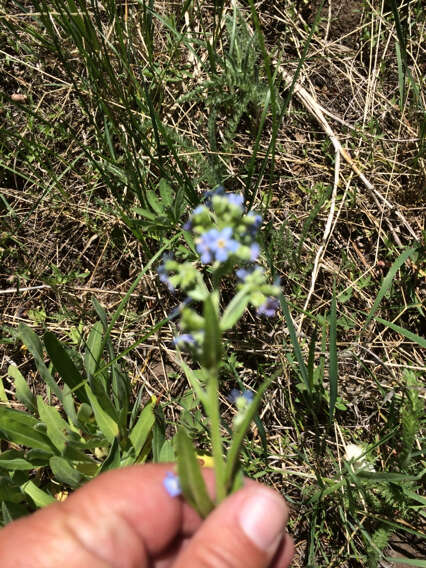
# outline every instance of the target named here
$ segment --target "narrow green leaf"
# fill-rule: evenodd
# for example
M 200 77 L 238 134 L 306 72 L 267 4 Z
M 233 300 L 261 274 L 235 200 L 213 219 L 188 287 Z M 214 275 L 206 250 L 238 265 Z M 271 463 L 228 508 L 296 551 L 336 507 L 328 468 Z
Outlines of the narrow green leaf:
M 26 380 L 15 365 L 10 365 L 8 368 L 8 375 L 14 379 L 16 397 L 18 401 L 25 405 L 27 409 L 31 411 L 35 411 L 36 407 L 36 400 L 35 396 L 31 391 L 27 384 Z
M 31 462 L 35 467 L 48 465 L 49 460 L 53 452 L 54 451 L 48 451 L 36 448 L 33 448 L 28 451 L 26 455 L 27 460 Z
M 222 355 L 221 334 L 217 312 L 213 303 L 212 297 L 208 296 L 205 300 L 203 313 L 205 321 L 205 331 L 203 351 L 203 366 L 207 369 L 215 368 L 218 367 Z
M 210 498 L 201 472 L 201 468 L 196 456 L 193 446 L 184 429 L 180 427 L 176 435 L 177 447 L 177 458 L 178 472 L 183 494 L 188 503 L 204 518 L 213 510 L 214 505 Z
M 158 216 L 150 211 L 146 209 L 139 207 L 137 207 L 132 210 L 137 214 L 140 215 L 145 218 L 151 221 L 156 221 L 158 218 Z
M 142 411 L 138 419 L 129 436 L 131 442 L 135 451 L 136 458 L 139 455 L 149 436 L 153 427 L 155 420 L 153 409 L 153 404 L 151 401 Z
M 146 192 L 146 197 L 148 202 L 150 206 L 157 215 L 157 216 L 161 216 L 164 215 L 164 211 L 161 203 L 155 194 L 152 190 L 150 190 Z
M 56 502 L 54 498 L 50 495 L 36 486 L 34 482 L 28 481 L 21 485 L 21 490 L 31 498 L 37 507 L 44 507 L 49 505 L 52 503 Z
M 400 483 L 413 481 L 418 480 L 422 478 L 426 471 L 424 470 L 416 476 L 403 474 L 399 473 L 389 472 L 371 472 L 362 470 L 357 472 L 357 476 L 362 478 L 367 479 L 374 481 L 386 481 L 396 483 Z
M 297 339 L 296 332 L 288 307 L 287 303 L 282 293 L 279 297 L 280 303 L 282 308 L 289 332 L 294 354 L 298 363 L 299 372 L 310 396 L 312 397 L 312 390 L 309 379 L 307 370 L 304 361 L 301 349 Z
M 1 504 L 1 510 L 3 518 L 2 520 L 2 524 L 5 525 L 13 521 L 14 519 L 8 506 L 7 506 L 5 501 L 4 500 Z
M 329 386 L 330 390 L 329 413 L 329 424 L 332 424 L 338 391 L 338 371 L 337 348 L 336 303 L 336 298 L 335 283 L 333 283 L 333 291 L 330 314 L 329 346 Z
M 119 433 L 118 425 L 101 406 L 93 392 L 90 387 L 86 383 L 85 389 L 95 416 L 96 421 L 100 429 L 104 435 L 107 440 L 112 443 L 114 439 Z
M 381 526 L 382 525 L 388 526 L 393 528 L 397 530 L 398 532 L 411 534 L 416 536 L 423 540 L 424 540 L 424 533 L 421 529 L 417 530 L 413 529 L 409 524 L 403 524 L 399 522 L 395 522 L 388 519 L 382 516 L 369 513 L 368 516 L 369 518 L 379 522 Z M 356 513 L 362 514 L 361 510 Z
M 3 380 L 0 376 L 0 402 L 9 405 L 9 401 L 8 400 L 7 395 L 4 388 Z
M 225 331 L 232 328 L 235 324 L 242 316 L 248 304 L 249 300 L 249 296 L 246 290 L 242 289 L 237 293 L 229 303 L 225 309 L 222 316 L 220 323 L 220 330 Z
M 89 377 L 89 383 L 91 380 L 91 376 L 95 374 L 103 349 L 103 327 L 102 322 L 98 321 L 93 325 L 87 340 L 84 362 L 87 373 Z
M 61 454 L 64 452 L 67 440 L 66 434 L 70 431 L 69 426 L 54 407 L 50 406 L 44 402 L 41 396 L 37 396 L 37 406 L 39 415 L 41 420 L 45 425 L 47 429 L 47 435 L 51 441 Z
M 20 452 L 15 450 L 8 450 L 1 453 L 0 456 L 0 469 L 4 469 L 13 471 L 18 470 L 29 470 L 34 469 L 34 465 L 26 459 L 24 457 L 24 452 Z
M 234 481 L 234 477 L 238 471 L 238 460 L 240 452 L 245 436 L 256 413 L 264 393 L 271 383 L 275 378 L 275 375 L 265 381 L 264 381 L 258 390 L 253 400 L 246 411 L 243 421 L 233 433 L 231 445 L 226 457 L 225 478 L 225 488 L 230 489 Z
M 52 456 L 49 461 L 49 464 L 53 474 L 57 481 L 64 483 L 75 489 L 79 486 L 82 479 L 81 473 L 72 467 L 70 463 L 65 459 L 61 457 L 57 456 Z
M 426 498 L 403 486 L 403 491 L 405 495 L 414 500 L 418 502 L 425 507 L 426 507 Z
M 110 450 L 108 455 L 102 464 L 98 471 L 99 474 L 113 469 L 118 469 L 121 464 L 121 457 L 120 446 L 117 438 L 116 437 L 111 445 Z
M 100 320 L 104 328 L 107 328 L 108 326 L 107 314 L 105 310 L 98 301 L 95 296 L 91 296 L 91 301 Z
M 24 497 L 18 485 L 6 474 L 5 476 L 0 476 L 0 502 L 5 501 L 13 503 L 19 503 L 23 501 Z
M 171 440 L 165 440 L 160 450 L 159 455 L 157 460 L 159 463 L 172 462 L 176 461 L 176 457 L 174 447 L 173 441 Z
M 76 426 L 78 426 L 78 421 L 73 398 L 72 392 L 68 385 L 64 383 L 63 392 L 63 408 L 70 422 Z M 81 403 L 84 404 L 86 403 Z
M 407 565 L 414 566 L 422 568 L 426 568 L 426 560 L 418 559 L 412 559 L 404 558 L 386 557 L 385 560 L 392 563 L 404 564 Z
M 127 436 L 127 422 L 129 407 L 129 380 L 126 374 L 122 371 L 118 362 L 114 362 L 111 366 L 112 382 L 112 399 L 117 412 L 118 420 L 121 429 Z M 113 359 L 113 353 L 111 353 L 111 359 Z
M 426 348 L 426 339 L 421 337 L 414 333 L 393 323 L 378 317 L 373 318 L 380 323 L 390 328 L 396 332 L 407 338 L 407 339 L 416 343 L 422 348 Z
M 396 42 L 395 47 L 397 60 L 398 78 L 399 89 L 400 99 L 400 106 L 401 110 L 403 110 L 405 99 L 405 73 L 402 58 L 400 46 L 398 42 Z
M 326 498 L 327 496 L 336 492 L 348 482 L 343 479 L 342 481 L 336 482 L 324 489 L 322 488 L 314 493 L 314 495 L 306 503 L 310 506 L 316 503 L 320 502 Z
M 165 178 L 161 178 L 158 185 L 159 190 L 160 194 L 165 206 L 170 208 L 173 204 L 174 198 L 174 193 L 175 193 L 168 183 L 166 179 Z
M 3 434 L 4 438 L 16 444 L 47 451 L 51 455 L 53 452 L 53 447 L 50 443 L 46 435 L 36 430 L 35 427 L 38 423 L 38 420 L 29 414 L 2 406 L 0 406 L 0 430 Z
M 207 396 L 206 392 L 203 389 L 200 384 L 200 382 L 195 373 L 187 364 L 181 357 L 179 362 L 184 371 L 189 383 L 194 391 L 198 399 L 204 404 L 206 404 Z
M 312 392 L 314 382 L 314 370 L 315 354 L 315 350 L 318 332 L 316 326 L 313 331 L 313 332 L 309 346 L 308 365 L 307 369 L 310 388 Z
M 385 295 L 390 289 L 392 285 L 392 282 L 397 272 L 410 256 L 416 252 L 416 247 L 414 246 L 405 249 L 398 257 L 394 262 L 390 268 L 381 285 L 380 289 L 372 307 L 370 311 L 364 324 L 363 328 L 365 328 L 373 316 Z
M 142 385 L 138 392 L 132 408 L 130 414 L 130 418 L 128 419 L 128 423 L 129 431 L 134 426 L 138 417 L 140 409 L 142 405 L 142 397 L 144 389 L 144 385 Z
M 41 376 L 55 396 L 62 400 L 62 391 L 56 383 L 44 362 L 43 357 L 43 348 L 40 340 L 33 330 L 27 326 L 20 324 L 18 328 L 18 336 L 27 347 L 33 356 L 37 369 Z
M 83 387 L 84 381 L 85 381 L 77 369 L 72 360 L 63 346 L 57 338 L 52 332 L 46 332 L 44 335 L 44 341 L 46 349 L 53 364 L 62 379 L 68 386 L 71 390 L 75 389 L 75 393 L 78 399 L 82 402 L 88 402 L 88 399 Z M 77 389 L 77 385 L 81 385 Z

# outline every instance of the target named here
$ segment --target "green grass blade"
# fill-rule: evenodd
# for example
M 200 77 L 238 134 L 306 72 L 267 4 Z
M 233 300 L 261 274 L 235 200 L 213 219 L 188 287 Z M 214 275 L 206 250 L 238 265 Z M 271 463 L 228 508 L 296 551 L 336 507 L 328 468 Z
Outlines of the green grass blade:
M 318 333 L 317 327 L 315 327 L 313 331 L 312 337 L 309 346 L 308 365 L 307 369 L 309 382 L 311 391 L 313 390 L 314 382 L 314 370 L 315 354 L 315 350 Z
M 329 343 L 329 386 L 330 390 L 329 413 L 329 424 L 331 425 L 333 419 L 335 407 L 337 399 L 338 389 L 338 370 L 337 347 L 337 332 L 336 299 L 335 282 L 333 285 L 333 293 L 331 305 L 330 318 Z
M 179 427 L 176 437 L 179 480 L 185 498 L 192 507 L 204 518 L 213 510 L 214 505 L 210 498 L 201 472 L 201 468 L 196 456 L 193 446 L 184 429 Z
M 203 312 L 205 323 L 205 332 L 203 348 L 203 366 L 207 369 L 217 368 L 220 362 L 222 353 L 221 334 L 217 312 L 211 297 L 209 295 L 204 302 L 204 307 Z
M 44 402 L 41 396 L 37 396 L 37 406 L 40 419 L 47 428 L 47 435 L 52 443 L 62 455 L 64 453 L 67 443 L 67 435 L 69 432 L 69 426 L 62 418 L 57 409 Z
M 155 420 L 153 409 L 153 404 L 151 401 L 142 411 L 135 425 L 130 433 L 129 437 L 135 452 L 135 457 L 137 458 L 151 433 Z
M 28 481 L 21 485 L 21 490 L 30 497 L 37 507 L 44 507 L 56 502 L 53 496 L 50 495 L 35 485 L 35 483 L 31 481 Z
M 233 434 L 230 448 L 226 457 L 225 480 L 225 487 L 229 490 L 233 483 L 233 478 L 237 470 L 240 451 L 246 434 L 255 415 L 264 393 L 271 383 L 275 378 L 275 375 L 269 379 L 263 382 L 259 388 L 253 400 L 247 410 L 242 423 L 239 427 Z
M 71 390 L 74 389 L 75 394 L 81 402 L 89 402 L 85 392 L 82 385 L 84 380 L 74 363 L 61 343 L 52 332 L 46 332 L 44 335 L 44 343 L 52 363 L 62 379 L 68 386 Z
M 375 317 L 374 319 L 387 327 L 400 334 L 409 340 L 414 342 L 418 344 L 421 348 L 426 348 L 426 339 L 421 337 L 414 333 L 400 326 L 388 321 L 378 317 Z
M 35 411 L 36 407 L 36 399 L 34 395 L 30 389 L 25 379 L 18 369 L 15 365 L 10 365 L 8 368 L 8 375 L 14 379 L 16 397 L 18 401 L 25 405 L 27 409 L 31 411 Z
M 395 22 L 396 31 L 398 40 L 398 43 L 396 44 L 398 60 L 398 79 L 400 94 L 400 108 L 403 109 L 405 103 L 406 93 L 406 84 L 407 64 L 408 60 L 407 55 L 406 39 L 399 13 L 400 8 L 398 6 L 395 0 L 390 0 L 391 9 Z
M 20 452 L 13 450 L 5 450 L 0 455 L 0 471 L 3 469 L 9 470 L 13 472 L 17 471 L 34 470 L 34 465 L 30 462 L 24 458 L 24 452 Z
M 390 557 L 386 557 L 385 560 L 391 563 L 406 564 L 404 565 L 414 566 L 422 568 L 426 568 L 426 560 L 418 559 L 414 559 Z
M 89 378 L 89 382 L 91 382 L 91 377 L 96 373 L 103 350 L 103 326 L 101 321 L 97 321 L 93 326 L 90 331 L 89 335 L 87 339 L 84 360 L 85 369 Z
M 296 332 L 288 307 L 288 306 L 283 294 L 280 294 L 279 298 L 280 302 L 284 315 L 290 335 L 290 339 L 297 362 L 299 366 L 299 370 L 300 374 L 310 396 L 312 398 L 312 390 L 309 379 L 307 370 L 299 343 L 297 339 Z
M 416 246 L 412 246 L 404 250 L 393 263 L 383 281 L 378 294 L 370 311 L 364 324 L 363 329 L 365 328 L 375 313 L 382 300 L 386 294 L 390 289 L 392 285 L 393 280 L 397 272 L 410 256 L 416 252 Z
M 53 378 L 50 372 L 44 362 L 42 343 L 39 338 L 32 329 L 20 323 L 18 330 L 17 335 L 27 347 L 33 356 L 38 371 L 45 382 L 52 392 L 54 394 L 62 401 L 62 392 L 61 390 Z
M 111 443 L 113 442 L 114 438 L 118 436 L 119 432 L 118 424 L 109 415 L 102 407 L 95 395 L 93 393 L 88 384 L 86 384 L 85 389 L 95 416 L 97 424 L 100 429 L 107 440 Z
M 110 450 L 108 455 L 100 467 L 97 473 L 98 474 L 105 472 L 110 470 L 119 468 L 121 464 L 121 455 L 120 446 L 117 438 L 116 437 L 111 445 Z
M 40 422 L 35 417 L 20 411 L 5 407 L 0 405 L 0 433 L 1 437 L 15 444 L 46 451 L 50 454 L 54 453 L 54 448 L 47 436 L 43 433 L 35 429 L 36 425 Z
M 64 483 L 74 489 L 79 486 L 82 479 L 82 474 L 78 471 L 64 458 L 57 456 L 52 456 L 49 461 L 49 464 L 53 474 L 56 479 L 61 482 Z

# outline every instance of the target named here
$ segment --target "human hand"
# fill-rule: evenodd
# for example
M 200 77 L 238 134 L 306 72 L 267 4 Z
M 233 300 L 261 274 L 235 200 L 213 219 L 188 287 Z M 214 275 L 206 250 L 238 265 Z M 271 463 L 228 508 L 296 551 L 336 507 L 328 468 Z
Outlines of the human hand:
M 284 501 L 275 491 L 252 481 L 247 481 L 244 488 L 229 497 L 203 521 L 181 498 L 171 498 L 163 487 L 163 481 L 167 472 L 174 467 L 169 464 L 152 464 L 126 468 L 105 473 L 78 490 L 62 503 L 56 503 L 22 519 L 12 522 L 0 531 L 0 565 L 4 568 L 146 568 L 287 568 L 295 550 L 290 536 L 284 532 L 288 511 Z M 203 473 L 209 488 L 214 486 L 213 471 L 205 469 Z

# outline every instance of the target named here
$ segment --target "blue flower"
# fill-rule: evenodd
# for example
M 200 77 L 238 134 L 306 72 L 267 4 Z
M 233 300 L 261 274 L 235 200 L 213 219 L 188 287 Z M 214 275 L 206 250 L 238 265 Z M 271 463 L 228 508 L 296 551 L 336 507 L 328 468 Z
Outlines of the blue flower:
M 236 275 L 241 281 L 245 282 L 248 276 L 252 275 L 257 270 L 260 274 L 264 274 L 264 270 L 260 265 L 256 264 L 253 264 L 255 265 L 247 265 L 245 266 L 247 267 L 236 270 Z
M 239 279 L 244 282 L 246 279 L 248 275 L 250 275 L 253 271 L 253 269 L 249 269 L 241 268 L 236 270 L 236 274 Z
M 257 308 L 257 313 L 260 315 L 264 315 L 268 317 L 273 317 L 275 314 L 280 304 L 278 299 L 274 297 L 270 296 L 266 300 L 262 305 Z
M 236 400 L 243 398 L 247 404 L 252 402 L 254 397 L 254 393 L 250 390 L 246 390 L 242 392 L 235 388 L 231 390 L 231 391 L 227 398 L 228 398 L 229 402 L 234 403 L 238 401 Z
M 225 262 L 230 254 L 234 253 L 240 247 L 239 243 L 235 240 L 231 238 L 233 232 L 231 227 L 227 227 L 219 231 L 213 230 L 215 239 L 214 240 L 211 247 L 215 255 L 217 261 L 221 262 Z
M 181 313 L 185 306 L 189 305 L 192 301 L 192 299 L 188 297 L 184 299 L 184 301 L 175 308 L 172 311 L 167 317 L 171 320 L 175 318 Z
M 257 259 L 260 253 L 260 245 L 256 242 L 254 242 L 250 247 L 250 260 L 254 263 Z
M 212 252 L 211 248 L 216 239 L 217 230 L 212 229 L 201 235 L 196 246 L 197 250 L 201 257 L 201 262 L 206 264 L 212 261 Z
M 254 218 L 254 223 L 251 225 L 257 229 L 259 228 L 262 222 L 262 217 L 261 215 L 254 212 L 255 211 L 251 211 L 247 214 L 249 218 Z
M 162 264 L 158 266 L 157 271 L 160 281 L 167 285 L 170 291 L 174 291 L 175 288 L 171 283 L 169 279 L 169 273 L 167 269 L 166 268 L 166 264 L 168 261 L 173 259 L 173 255 L 170 253 L 165 253 L 162 260 L 163 260 Z
M 214 189 L 206 192 L 204 198 L 205 205 L 209 207 L 212 205 L 212 200 L 215 195 L 222 196 L 225 194 L 225 189 L 223 185 L 219 185 Z
M 196 341 L 193 335 L 185 333 L 175 337 L 172 342 L 177 346 L 183 348 L 190 346 L 196 345 Z
M 179 479 L 176 475 L 171 472 L 167 472 L 165 477 L 163 480 L 163 485 L 167 492 L 171 497 L 175 497 L 181 495 L 182 491 Z
M 227 399 L 234 404 L 237 410 L 237 414 L 233 417 L 233 425 L 235 429 L 238 429 L 241 425 L 246 415 L 248 410 L 252 403 L 254 398 L 254 392 L 247 390 L 241 393 L 238 389 L 233 389 Z
M 242 195 L 233 193 L 228 193 L 230 194 L 225 194 L 224 196 L 230 204 L 237 206 L 238 208 L 242 209 L 243 205 L 244 199 Z
M 192 228 L 192 219 L 189 219 L 189 220 L 185 222 L 183 226 L 183 230 L 188 231 L 190 231 Z
M 248 224 L 247 230 L 249 235 L 254 238 L 255 237 L 258 230 L 262 223 L 262 216 L 252 211 L 251 211 L 246 215 L 249 217 L 255 220 L 254 221 L 254 222 L 249 225 Z
M 192 229 L 193 225 L 193 220 L 195 216 L 199 215 L 205 211 L 207 211 L 205 205 L 200 204 L 194 209 L 189 218 L 184 224 L 183 227 L 184 230 L 189 231 Z
M 232 253 L 236 252 L 240 245 L 237 241 L 231 238 L 232 234 L 232 227 L 227 227 L 219 231 L 216 229 L 211 229 L 202 235 L 201 236 L 197 244 L 197 250 L 201 257 L 202 263 L 206 264 L 210 262 L 214 259 L 220 262 L 225 262 Z

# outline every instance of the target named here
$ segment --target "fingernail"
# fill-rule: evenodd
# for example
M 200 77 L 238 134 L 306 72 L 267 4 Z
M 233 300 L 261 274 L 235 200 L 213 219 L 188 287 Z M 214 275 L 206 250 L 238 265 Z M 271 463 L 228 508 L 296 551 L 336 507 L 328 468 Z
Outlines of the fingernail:
M 260 549 L 270 553 L 274 552 L 282 536 L 287 520 L 287 508 L 283 499 L 269 491 L 261 490 L 249 496 L 243 504 L 239 514 L 239 520 L 241 528 L 248 538 Z

